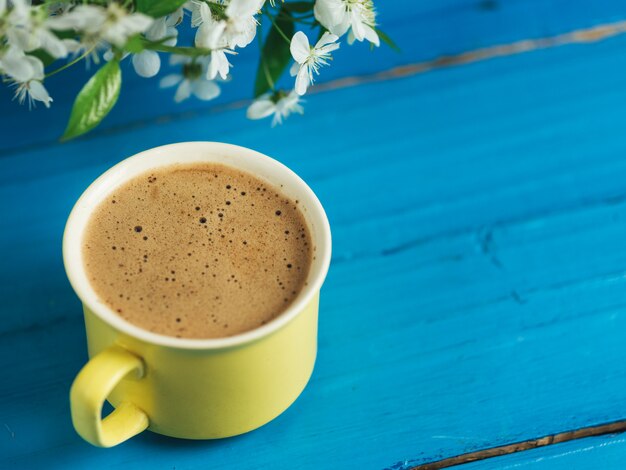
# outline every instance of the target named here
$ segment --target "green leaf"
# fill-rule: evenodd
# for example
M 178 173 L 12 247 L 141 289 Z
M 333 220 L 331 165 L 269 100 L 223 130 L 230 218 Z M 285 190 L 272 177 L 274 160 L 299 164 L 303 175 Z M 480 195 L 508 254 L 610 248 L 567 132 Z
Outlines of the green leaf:
M 284 3 L 283 7 L 288 10 L 295 13 L 305 13 L 311 11 L 314 7 L 314 3 L 312 2 L 300 1 L 294 2 Z
M 186 0 L 136 0 L 136 7 L 137 11 L 153 17 L 154 18 L 160 18 L 174 12 L 186 2 Z
M 386 44 L 393 50 L 396 52 L 400 53 L 401 51 L 400 47 L 396 44 L 395 43 L 388 35 L 378 28 L 374 28 L 379 37 L 381 41 L 382 41 Z
M 99 69 L 84 86 L 77 96 L 72 109 L 68 125 L 61 139 L 63 141 L 69 140 L 85 133 L 96 127 L 112 109 L 118 98 L 121 85 L 121 72 L 118 59 L 109 62 Z
M 290 45 L 280 33 L 278 28 L 288 37 L 292 37 L 294 33 L 295 27 L 290 14 L 285 8 L 285 3 L 282 8 L 282 14 L 278 16 L 267 37 L 263 46 L 259 66 L 257 72 L 254 89 L 254 96 L 255 98 L 263 94 L 272 89 L 288 65 L 291 59 Z

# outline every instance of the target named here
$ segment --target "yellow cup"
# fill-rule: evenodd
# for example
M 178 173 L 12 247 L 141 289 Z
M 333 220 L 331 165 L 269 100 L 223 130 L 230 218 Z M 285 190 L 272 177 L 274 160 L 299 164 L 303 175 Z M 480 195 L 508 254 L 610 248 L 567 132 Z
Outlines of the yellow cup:
M 317 322 L 319 292 L 330 264 L 331 240 L 328 220 L 320 203 L 310 188 L 293 172 L 279 162 L 252 150 L 222 143 L 188 142 L 154 148 L 124 160 L 99 177 L 80 197 L 68 218 L 63 241 L 63 257 L 68 278 L 83 304 L 90 361 L 83 367 L 71 387 L 70 402 L 74 427 L 83 438 L 95 446 L 112 447 L 147 429 L 160 434 L 187 439 L 209 439 L 229 437 L 250 431 L 274 419 L 292 404 L 303 390 L 313 370 L 317 346 Z M 190 339 L 170 337 L 146 331 L 124 320 L 99 299 L 92 288 L 83 267 L 82 240 L 90 216 L 96 206 L 116 188 L 135 176 L 155 168 L 177 163 L 192 163 L 213 162 L 225 164 L 254 174 L 282 190 L 289 198 L 298 199 L 312 236 L 315 256 L 304 289 L 285 312 L 261 327 L 235 336 L 215 339 Z M 102 405 L 106 399 L 116 408 L 107 418 L 101 419 Z

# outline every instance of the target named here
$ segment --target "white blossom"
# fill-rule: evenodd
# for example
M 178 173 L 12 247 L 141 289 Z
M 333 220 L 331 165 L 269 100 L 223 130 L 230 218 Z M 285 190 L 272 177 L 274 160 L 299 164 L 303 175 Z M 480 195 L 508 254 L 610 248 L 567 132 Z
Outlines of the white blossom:
M 191 18 L 190 22 L 191 26 L 195 28 L 199 27 L 202 23 L 202 18 L 200 13 L 200 9 L 201 5 L 206 2 L 191 0 L 184 4 L 182 8 L 189 11 L 191 14 Z
M 94 35 L 102 30 L 107 18 L 106 10 L 102 7 L 94 5 L 87 5 L 86 4 L 76 6 L 70 10 L 58 15 L 53 16 L 51 19 L 58 30 L 68 30 L 72 29 L 83 32 L 90 35 Z
M 227 49 L 216 49 L 211 52 L 209 65 L 207 71 L 207 79 L 215 79 L 219 75 L 223 80 L 227 79 L 229 71 L 231 65 L 227 58 L 226 54 L 236 54 L 232 51 Z
M 265 94 L 255 100 L 249 107 L 247 111 L 247 117 L 254 120 L 264 118 L 273 115 L 272 128 L 277 124 L 282 124 L 283 119 L 287 118 L 290 114 L 294 113 L 303 114 L 304 110 L 301 104 L 301 97 L 293 90 L 287 94 L 283 92 L 276 94 Z
M 131 13 L 116 3 L 110 3 L 106 8 L 94 5 L 78 5 L 68 13 L 52 18 L 56 29 L 74 29 L 81 32 L 81 35 L 86 36 L 85 41 L 93 43 L 102 40 L 122 48 L 130 36 L 146 31 L 151 26 L 153 19 L 141 13 Z
M 177 86 L 174 100 L 178 103 L 189 98 L 192 94 L 201 100 L 210 100 L 215 98 L 219 95 L 221 91 L 218 85 L 213 81 L 206 78 L 206 70 L 208 66 L 208 61 L 204 58 L 196 59 L 196 61 L 188 57 L 173 55 L 170 59 L 170 65 L 183 64 L 183 74 L 171 74 L 162 78 L 160 82 L 160 87 L 165 88 Z
M 145 50 L 132 56 L 132 64 L 137 74 L 143 77 L 147 78 L 155 76 L 160 70 L 161 63 L 159 54 L 155 51 L 149 50 Z M 152 41 L 159 41 L 165 38 L 171 38 L 163 43 L 169 46 L 175 46 L 177 42 L 178 30 L 172 25 L 168 25 L 169 17 L 164 17 L 154 21 L 152 25 L 147 29 L 145 34 L 146 38 Z
M 22 105 L 27 98 L 30 107 L 36 101 L 42 101 L 46 107 L 49 107 L 52 100 L 42 82 L 44 78 L 44 67 L 42 62 L 37 58 L 26 54 L 21 61 L 23 70 L 19 77 L 13 76 L 12 84 L 17 87 L 15 93 L 15 97 Z M 7 72 L 4 64 L 5 54 L 2 61 L 3 69 Z
M 223 18 L 215 18 L 211 15 L 206 15 L 206 10 L 210 10 L 208 3 L 192 3 L 191 9 L 192 13 L 192 26 L 200 26 L 196 38 L 196 44 L 212 44 L 222 48 L 226 47 L 230 49 L 246 47 L 255 37 L 258 24 L 255 16 L 262 7 L 264 0 L 231 0 L 227 5 L 224 11 Z M 203 27 L 208 18 L 209 24 Z
M 56 58 L 61 58 L 67 56 L 68 51 L 64 41 L 58 38 L 50 29 L 54 29 L 53 24 L 50 20 L 46 9 L 42 7 L 31 7 L 22 1 L 19 1 L 14 3 L 6 21 L 7 22 L 6 37 L 9 44 L 26 52 L 29 52 L 39 48 L 43 48 L 52 56 Z
M 367 40 L 374 45 L 379 46 L 380 42 L 378 35 L 374 28 L 376 24 L 375 19 L 376 14 L 372 0 L 316 0 L 314 8 L 314 14 L 316 19 L 329 31 L 337 36 L 341 36 L 349 30 L 348 37 L 348 43 L 352 44 L 355 39 L 359 41 Z
M 189 0 L 174 12 L 156 20 L 144 14 L 133 11 L 133 3 L 116 0 L 96 3 L 92 0 L 55 2 L 55 0 L 31 3 L 35 0 L 0 0 L 0 78 L 15 87 L 15 97 L 21 104 L 28 100 L 29 106 L 38 101 L 49 107 L 52 100 L 44 85 L 44 63 L 32 52 L 42 50 L 56 59 L 83 52 L 87 53 L 86 62 L 93 58 L 97 63 L 103 53 L 106 60 L 129 56 L 137 75 L 153 78 L 161 68 L 161 53 L 151 49 L 160 49 L 156 45 L 135 49 L 128 44 L 128 40 L 141 33 L 150 42 L 175 47 L 178 37 L 177 26 L 182 22 L 186 11 L 191 11 L 191 25 L 196 28 L 195 46 L 202 49 L 194 57 L 170 55 L 170 63 L 181 67 L 180 73 L 169 74 L 159 81 L 162 88 L 175 87 L 175 101 L 180 102 L 194 96 L 202 100 L 214 99 L 221 94 L 219 82 L 227 79 L 232 65 L 227 57 L 251 43 L 257 34 L 258 16 L 266 0 Z M 273 127 L 291 115 L 304 113 L 301 96 L 305 94 L 322 66 L 329 65 L 332 52 L 339 48 L 338 38 L 346 34 L 348 43 L 366 40 L 377 46 L 381 43 L 376 28 L 376 14 L 372 0 L 314 0 L 314 15 L 325 31 L 313 47 L 305 33 L 299 31 L 291 38 L 290 51 L 294 61 L 289 73 L 296 77 L 294 89 L 289 91 L 272 91 L 256 99 L 247 109 L 248 119 L 272 118 Z M 59 33 L 74 30 L 74 39 L 59 38 Z M 142 51 L 132 54 L 124 49 Z M 270 0 L 274 9 L 279 2 Z M 294 17 L 296 23 L 304 18 Z
M 292 66 L 290 72 L 291 76 L 296 76 L 295 89 L 296 93 L 303 96 L 307 90 L 309 85 L 313 83 L 314 79 L 314 73 L 319 75 L 319 67 L 323 65 L 328 65 L 328 62 L 331 58 L 330 53 L 340 47 L 336 42 L 339 37 L 326 31 L 314 47 L 310 47 L 309 41 L 307 37 L 303 32 L 299 31 L 292 38 L 290 46 L 290 50 L 295 62 Z
M 178 32 L 176 26 L 179 21 L 174 12 L 174 14 L 155 20 L 151 26 L 146 30 L 145 34 L 146 38 L 152 41 L 159 41 L 165 38 L 169 38 L 162 44 L 169 46 L 175 46 L 177 42 Z
M 226 9 L 226 13 L 227 19 L 223 34 L 226 36 L 228 44 L 230 48 L 240 47 L 241 48 L 245 47 L 254 40 L 258 23 L 254 16 L 263 6 L 265 0 L 231 0 Z
M 182 21 L 184 17 L 184 6 L 179 8 L 175 11 L 169 15 L 167 17 L 166 22 L 166 26 L 171 27 L 175 27 L 179 26 Z
M 220 33 L 223 23 L 216 21 L 211 13 L 209 6 L 203 2 L 198 9 L 200 20 L 200 25 L 196 34 L 195 41 L 196 46 L 211 49 L 209 66 L 207 70 L 207 79 L 211 80 L 216 78 L 218 74 L 223 79 L 227 78 L 231 66 L 226 54 L 234 54 L 234 51 L 227 48 L 227 38 Z
M 20 82 L 27 80 L 34 74 L 33 63 L 30 59 L 31 56 L 26 55 L 22 50 L 15 46 L 10 46 L 0 54 L 0 71 L 15 81 Z

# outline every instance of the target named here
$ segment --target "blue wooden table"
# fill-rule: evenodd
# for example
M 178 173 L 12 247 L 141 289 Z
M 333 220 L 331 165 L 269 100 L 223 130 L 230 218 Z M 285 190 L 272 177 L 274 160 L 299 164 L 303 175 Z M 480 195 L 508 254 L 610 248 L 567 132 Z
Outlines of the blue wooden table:
M 161 469 L 300 468 L 406 469 L 467 454 L 520 443 L 551 443 L 547 437 L 626 420 L 626 33 L 626 8 L 621 1 L 572 2 L 563 0 L 387 0 L 378 2 L 381 21 L 404 52 L 343 46 L 306 102 L 306 112 L 269 131 L 268 121 L 250 122 L 243 117 L 257 55 L 252 49 L 237 57 L 235 78 L 217 102 L 172 104 L 170 90 L 158 90 L 157 81 L 128 76 L 119 106 L 101 128 L 85 138 L 64 145 L 57 142 L 84 71 L 76 69 L 70 82 L 57 75 L 49 84 L 55 106 L 29 113 L 0 91 L 0 468 L 148 468 Z M 73 203 L 92 180 L 117 161 L 148 147 L 185 140 L 219 140 L 250 147 L 280 159 L 307 180 L 327 209 L 334 235 L 333 261 L 322 295 L 318 362 L 311 382 L 297 402 L 275 421 L 247 435 L 218 441 L 190 442 L 145 433 L 113 449 L 92 448 L 74 433 L 69 416 L 68 389 L 87 357 L 81 308 L 65 277 L 61 259 L 61 232 Z M 626 437 L 616 433 L 560 443 L 466 464 L 467 469 L 524 468 L 540 469 L 624 468 Z

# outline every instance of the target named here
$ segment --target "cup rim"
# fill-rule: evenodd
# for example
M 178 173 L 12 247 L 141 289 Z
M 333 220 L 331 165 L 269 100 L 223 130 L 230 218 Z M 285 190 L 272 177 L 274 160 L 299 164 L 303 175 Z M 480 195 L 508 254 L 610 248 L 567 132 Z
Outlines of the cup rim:
M 87 187 L 75 204 L 67 220 L 63 236 L 63 259 L 67 276 L 75 292 L 83 304 L 100 319 L 126 335 L 151 344 L 181 349 L 200 350 L 230 348 L 258 340 L 279 330 L 302 312 L 320 290 L 329 268 L 331 256 L 331 237 L 330 226 L 325 212 L 316 195 L 298 175 L 279 161 L 249 148 L 218 142 L 195 141 L 175 143 L 152 148 L 124 159 L 103 173 Z M 311 219 L 320 226 L 319 235 L 314 240 L 318 262 L 316 267 L 312 264 L 307 283 L 289 307 L 269 322 L 256 328 L 231 336 L 219 338 L 179 338 L 148 331 L 125 320 L 98 298 L 87 277 L 82 261 L 82 242 L 86 221 L 101 201 L 121 183 L 111 186 L 111 180 L 124 174 L 140 160 L 148 159 L 156 154 L 180 152 L 184 149 L 209 152 L 233 156 L 244 159 L 253 158 L 271 170 L 280 174 L 280 184 L 284 184 L 285 188 L 297 186 L 304 195 L 300 202 L 306 209 L 306 219 Z M 159 164 L 146 164 L 144 169 L 127 176 L 124 181 L 149 170 L 179 163 L 189 163 L 189 160 L 172 157 L 172 161 Z M 191 161 L 219 162 L 249 172 L 247 168 L 206 158 Z M 102 196 L 95 202 L 91 202 L 99 191 Z

